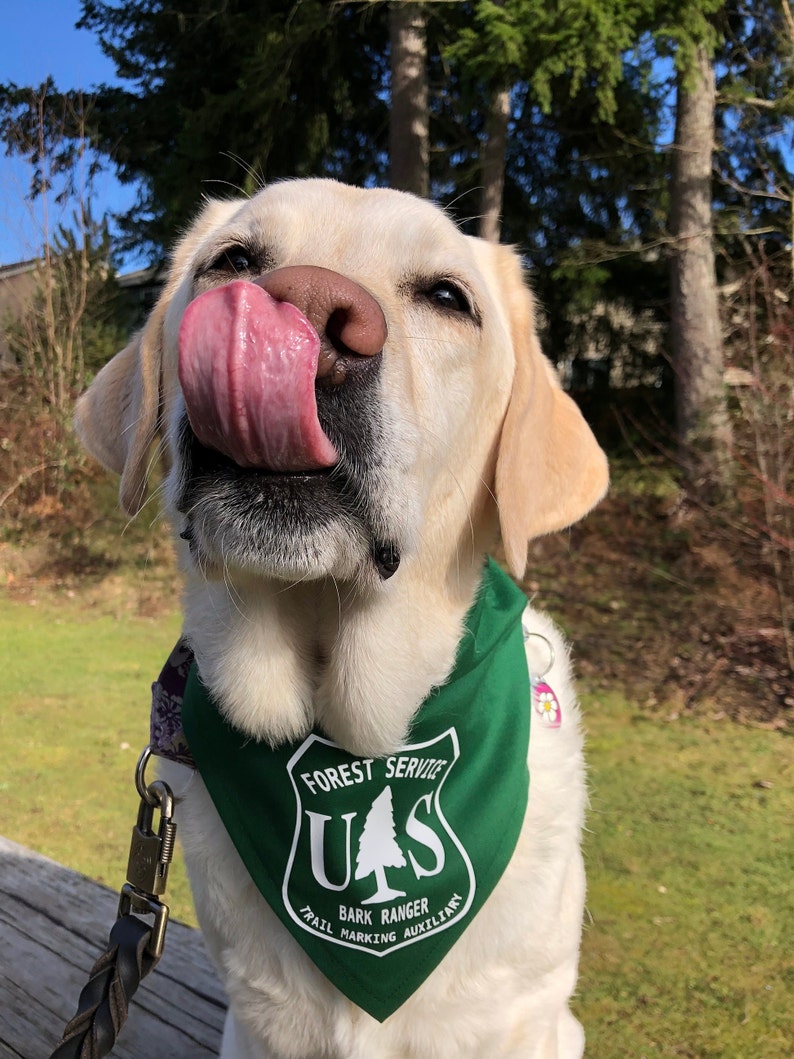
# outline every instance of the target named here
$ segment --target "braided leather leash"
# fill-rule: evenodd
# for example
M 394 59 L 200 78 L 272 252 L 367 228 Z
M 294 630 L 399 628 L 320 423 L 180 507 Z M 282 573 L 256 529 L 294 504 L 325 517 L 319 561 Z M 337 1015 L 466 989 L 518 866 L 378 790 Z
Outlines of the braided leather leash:
M 111 1051 L 127 1018 L 129 1004 L 142 979 L 153 969 L 159 959 L 148 953 L 153 928 L 138 917 L 128 914 L 118 919 L 110 932 L 108 949 L 97 961 L 91 970 L 89 980 L 80 994 L 77 1012 L 65 1028 L 61 1042 L 52 1054 L 51 1059 L 101 1059 Z
M 162 953 L 169 908 L 159 897 L 164 893 L 168 870 L 173 853 L 176 826 L 173 820 L 173 796 L 167 785 L 158 780 L 147 786 L 144 781 L 144 770 L 152 749 L 146 746 L 136 768 L 136 786 L 141 798 L 137 822 L 133 830 L 126 882 L 121 891 L 118 917 L 110 932 L 107 950 L 97 960 L 80 995 L 76 1013 L 66 1026 L 61 1041 L 49 1059 L 101 1059 L 111 1051 L 127 1018 L 130 1001 L 144 977 L 154 969 Z M 155 807 L 160 810 L 160 823 L 157 833 L 151 829 Z M 151 925 L 134 913 L 155 916 Z

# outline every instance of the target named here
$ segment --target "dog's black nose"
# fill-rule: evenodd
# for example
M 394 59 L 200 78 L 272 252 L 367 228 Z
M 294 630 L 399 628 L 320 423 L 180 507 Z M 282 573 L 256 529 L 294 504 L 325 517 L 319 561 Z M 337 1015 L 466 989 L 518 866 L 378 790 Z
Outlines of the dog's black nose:
M 357 283 L 334 271 L 317 266 L 299 266 L 285 266 L 264 275 L 255 281 L 274 299 L 291 303 L 301 311 L 318 333 L 321 343 L 317 372 L 318 383 L 323 386 L 334 386 L 343 383 L 354 360 L 375 356 L 382 351 L 387 335 L 387 326 L 382 309 L 373 296 Z

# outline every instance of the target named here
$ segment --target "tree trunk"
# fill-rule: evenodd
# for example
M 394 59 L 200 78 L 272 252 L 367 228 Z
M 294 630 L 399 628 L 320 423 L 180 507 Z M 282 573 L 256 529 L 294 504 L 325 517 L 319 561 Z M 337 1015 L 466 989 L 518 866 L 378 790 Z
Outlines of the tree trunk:
M 478 231 L 480 237 L 488 241 L 499 242 L 500 234 L 506 159 L 508 125 L 510 114 L 510 89 L 503 86 L 492 91 L 486 125 L 486 140 L 483 146 L 481 156 L 482 190 Z M 496 7 L 504 7 L 504 0 L 495 0 Z
M 510 115 L 510 89 L 501 89 L 493 93 L 490 105 L 487 124 L 487 136 L 482 152 L 482 162 L 481 169 L 483 182 L 478 233 L 485 240 L 499 242 L 505 172 L 508 124 Z
M 715 73 L 706 49 L 700 45 L 691 69 L 678 74 L 675 144 L 671 192 L 671 231 L 674 245 L 671 263 L 671 343 L 675 376 L 677 431 L 682 455 L 691 485 L 708 481 L 727 486 L 731 431 L 725 398 L 723 352 L 714 260 L 711 189 L 713 148 L 715 136 Z
M 425 15 L 421 4 L 401 0 L 392 4 L 390 10 L 391 94 L 390 139 L 390 180 L 392 187 L 426 197 L 429 192 L 429 117 Z

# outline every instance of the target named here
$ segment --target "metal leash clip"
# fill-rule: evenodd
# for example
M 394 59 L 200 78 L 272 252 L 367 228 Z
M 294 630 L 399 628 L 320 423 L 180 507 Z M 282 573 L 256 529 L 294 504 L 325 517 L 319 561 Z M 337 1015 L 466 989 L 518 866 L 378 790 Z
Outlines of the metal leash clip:
M 121 888 L 118 917 L 134 913 L 154 916 L 151 938 L 147 948 L 151 956 L 158 960 L 162 953 L 169 912 L 169 906 L 159 899 L 165 892 L 169 867 L 173 856 L 177 824 L 173 820 L 174 797 L 168 785 L 159 779 L 147 785 L 145 781 L 145 769 L 153 749 L 148 745 L 143 751 L 136 766 L 135 783 L 141 799 L 136 824 L 133 829 L 127 871 L 127 881 Z M 159 822 L 156 832 L 153 825 L 155 811 L 159 811 Z

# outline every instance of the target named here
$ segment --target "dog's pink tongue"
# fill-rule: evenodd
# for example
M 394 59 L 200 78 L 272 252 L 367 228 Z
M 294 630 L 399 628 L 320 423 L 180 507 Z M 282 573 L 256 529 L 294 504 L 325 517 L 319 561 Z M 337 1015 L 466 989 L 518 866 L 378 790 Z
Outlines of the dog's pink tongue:
M 320 346 L 318 334 L 303 314 L 291 303 L 276 301 L 260 287 L 243 280 L 201 294 L 188 306 L 181 323 L 179 335 L 179 376 L 191 427 L 201 443 L 230 457 L 237 465 L 279 471 L 312 470 L 331 467 L 339 456 L 319 423 L 314 389 Z

